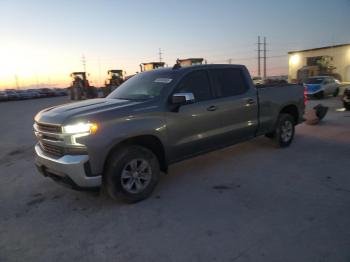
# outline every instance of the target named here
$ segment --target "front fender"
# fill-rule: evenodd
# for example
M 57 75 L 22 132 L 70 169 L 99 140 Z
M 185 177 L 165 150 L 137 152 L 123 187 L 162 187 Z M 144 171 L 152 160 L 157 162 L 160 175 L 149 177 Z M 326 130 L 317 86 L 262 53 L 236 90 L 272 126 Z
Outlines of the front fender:
M 100 125 L 99 130 L 96 134 L 87 137 L 81 143 L 87 145 L 91 168 L 93 174 L 101 174 L 103 170 L 104 164 L 109 152 L 119 144 L 124 141 L 131 138 L 144 135 L 151 135 L 157 137 L 161 142 L 164 145 L 167 138 L 166 131 L 166 123 L 163 116 L 155 113 L 155 114 L 144 116 L 128 116 L 121 118 L 111 120 Z

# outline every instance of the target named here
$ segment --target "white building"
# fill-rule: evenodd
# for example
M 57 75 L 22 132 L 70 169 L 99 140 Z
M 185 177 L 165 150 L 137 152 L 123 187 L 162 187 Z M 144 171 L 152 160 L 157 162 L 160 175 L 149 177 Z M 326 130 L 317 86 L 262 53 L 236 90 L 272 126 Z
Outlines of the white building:
M 326 65 L 339 80 L 346 82 L 350 82 L 350 43 L 348 44 L 344 44 L 317 48 L 297 51 L 288 52 L 289 60 L 289 67 L 288 80 L 291 82 L 296 82 L 311 76 L 317 75 L 321 74 L 319 66 L 321 64 Z

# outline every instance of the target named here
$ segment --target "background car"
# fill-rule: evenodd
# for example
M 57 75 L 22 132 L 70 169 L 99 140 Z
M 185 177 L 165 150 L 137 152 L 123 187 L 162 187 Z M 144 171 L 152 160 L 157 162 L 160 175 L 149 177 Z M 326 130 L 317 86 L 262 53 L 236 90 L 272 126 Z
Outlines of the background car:
M 25 99 L 29 99 L 33 98 L 31 94 L 31 93 L 26 90 L 18 90 L 15 92 L 19 95 L 19 99 L 23 100 Z
M 0 101 L 7 101 L 8 100 L 8 96 L 5 91 L 0 91 Z
M 345 89 L 343 95 L 342 99 L 344 108 L 349 111 L 350 109 L 350 87 L 349 87 Z
M 37 89 L 28 89 L 27 92 L 31 94 L 32 98 L 38 98 L 42 97 L 42 96 Z
M 40 87 L 39 92 L 42 97 L 54 97 L 56 96 L 54 91 L 52 89 L 48 88 L 41 88 Z
M 53 89 L 53 90 L 56 96 L 67 96 L 68 94 L 67 90 L 62 88 L 57 88 Z
M 13 90 L 5 90 L 6 93 L 8 97 L 8 100 L 16 100 L 20 99 L 20 96 Z
M 329 95 L 333 95 L 335 98 L 339 93 L 339 89 L 340 85 L 338 80 L 338 83 L 333 77 L 329 76 L 313 76 L 315 77 L 310 77 L 304 84 L 307 96 L 311 97 L 324 98 L 322 97 Z

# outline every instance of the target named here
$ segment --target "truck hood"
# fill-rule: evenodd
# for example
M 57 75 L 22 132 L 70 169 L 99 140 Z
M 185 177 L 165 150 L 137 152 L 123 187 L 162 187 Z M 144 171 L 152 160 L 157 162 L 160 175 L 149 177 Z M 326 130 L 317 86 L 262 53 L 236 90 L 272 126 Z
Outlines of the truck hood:
M 87 118 L 92 115 L 106 111 L 114 110 L 139 104 L 144 102 L 124 100 L 114 99 L 100 98 L 102 99 L 93 99 L 84 101 L 65 104 L 48 108 L 41 111 L 34 117 L 36 122 L 51 124 L 57 124 L 61 125 L 66 123 L 71 120 L 77 118 Z

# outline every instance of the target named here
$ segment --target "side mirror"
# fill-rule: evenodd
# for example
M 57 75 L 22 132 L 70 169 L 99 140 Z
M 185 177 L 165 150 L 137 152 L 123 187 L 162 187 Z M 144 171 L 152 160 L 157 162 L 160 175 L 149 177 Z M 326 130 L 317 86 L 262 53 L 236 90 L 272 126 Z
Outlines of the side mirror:
M 176 93 L 172 95 L 172 99 L 171 100 L 172 104 L 179 105 L 183 105 L 193 103 L 195 100 L 193 93 Z

